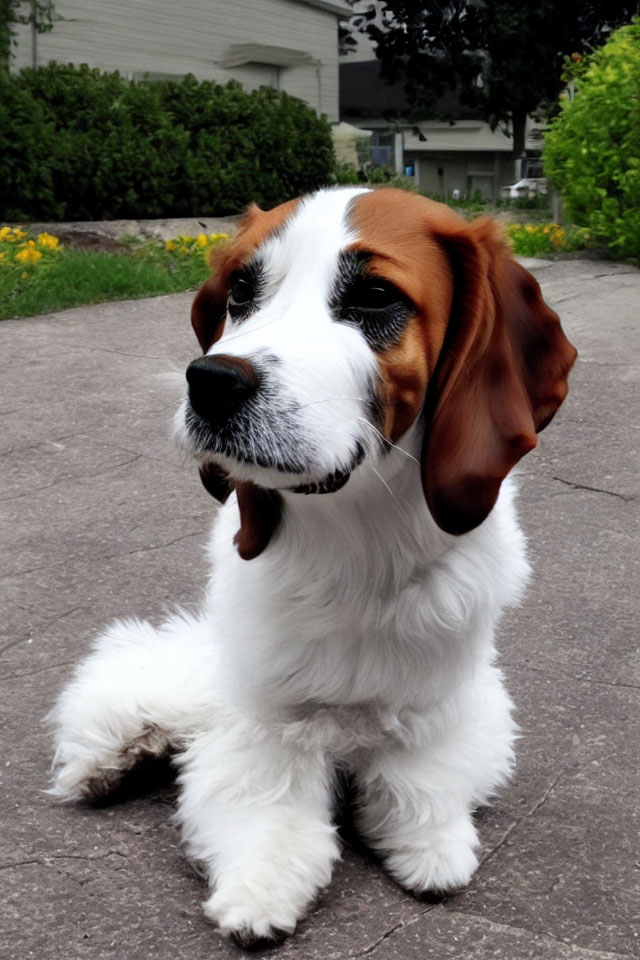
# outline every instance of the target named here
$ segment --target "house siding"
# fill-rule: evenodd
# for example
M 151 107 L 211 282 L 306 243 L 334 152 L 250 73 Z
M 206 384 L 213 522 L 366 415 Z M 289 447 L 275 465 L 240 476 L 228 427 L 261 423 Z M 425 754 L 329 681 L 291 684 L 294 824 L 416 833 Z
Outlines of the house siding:
M 405 153 L 405 161 L 414 166 L 416 182 L 420 190 L 430 195 L 450 197 L 454 191 L 459 191 L 460 195 L 473 195 L 477 190 L 486 199 L 497 199 L 500 195 L 500 190 L 503 185 L 511 183 L 516 179 L 514 171 L 514 162 L 510 155 L 504 155 L 493 152 L 470 152 L 465 155 L 459 151 L 438 151 L 426 153 Z
M 49 33 L 38 35 L 38 62 L 84 63 L 102 70 L 117 70 L 127 76 L 182 76 L 191 72 L 198 78 L 225 82 L 235 78 L 249 89 L 265 84 L 274 86 L 302 99 L 333 122 L 338 121 L 338 74 L 337 19 L 334 13 L 298 0 L 183 0 L 95 0 L 89 4 L 84 0 L 56 0 L 56 11 L 62 18 Z M 227 68 L 222 65 L 232 46 L 249 43 L 290 48 L 308 53 L 318 63 L 292 67 L 275 67 L 269 64 L 253 63 Z M 32 66 L 31 34 L 27 27 L 19 30 L 14 69 Z

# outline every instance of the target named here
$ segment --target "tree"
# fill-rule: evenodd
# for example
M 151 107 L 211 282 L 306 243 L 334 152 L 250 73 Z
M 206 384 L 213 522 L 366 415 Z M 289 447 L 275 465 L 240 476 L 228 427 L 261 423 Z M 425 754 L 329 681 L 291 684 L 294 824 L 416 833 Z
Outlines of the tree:
M 562 66 L 565 55 L 586 53 L 605 40 L 616 26 L 630 21 L 640 5 L 635 0 L 520 0 L 384 0 L 352 22 L 356 29 L 366 33 L 377 44 L 376 55 L 380 59 L 382 76 L 389 82 L 402 82 L 413 109 L 413 119 L 432 115 L 437 101 L 447 89 L 456 89 L 462 103 L 474 108 L 494 127 L 502 123 L 513 132 L 513 157 L 518 158 L 524 150 L 526 118 L 544 103 L 556 103 L 562 86 Z
M 20 24 L 30 25 L 39 33 L 49 32 L 57 20 L 61 19 L 56 13 L 52 0 L 0 0 L 0 71 L 8 73 L 12 52 L 12 48 L 15 44 L 15 27 Z
M 597 243 L 605 243 L 618 255 L 640 262 L 640 21 L 616 31 L 605 45 L 591 56 L 571 64 L 566 76 L 571 85 L 571 95 L 562 97 L 560 113 L 553 121 L 545 138 L 544 157 L 545 174 L 559 187 L 566 210 L 573 222 L 586 226 Z

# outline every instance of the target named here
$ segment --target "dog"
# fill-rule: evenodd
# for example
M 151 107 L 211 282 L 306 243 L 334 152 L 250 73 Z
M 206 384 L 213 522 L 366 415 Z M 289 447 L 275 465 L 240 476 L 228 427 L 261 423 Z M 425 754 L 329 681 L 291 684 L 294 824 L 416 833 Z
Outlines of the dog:
M 354 187 L 326 189 L 265 212 L 252 205 L 192 305 L 192 323 L 203 353 L 187 367 L 188 392 L 176 418 L 178 438 L 196 460 L 205 488 L 221 503 L 208 548 L 212 571 L 204 606 L 196 615 L 180 611 L 156 628 L 146 622 L 121 619 L 105 630 L 50 714 L 56 736 L 53 795 L 67 801 L 104 797 L 142 757 L 173 753 L 181 786 L 177 812 L 188 856 L 202 865 L 211 889 L 203 910 L 222 932 L 243 944 L 289 935 L 330 876 L 340 849 L 333 817 L 336 771 L 346 771 L 355 785 L 356 829 L 407 891 L 452 892 L 468 883 L 478 864 L 473 810 L 491 797 L 511 773 L 516 725 L 495 657 L 494 632 L 505 607 L 518 603 L 529 574 L 524 538 L 515 515 L 512 468 L 533 446 L 565 397 L 575 352 L 532 276 L 514 260 L 491 219 L 466 222 L 447 207 L 406 191 Z

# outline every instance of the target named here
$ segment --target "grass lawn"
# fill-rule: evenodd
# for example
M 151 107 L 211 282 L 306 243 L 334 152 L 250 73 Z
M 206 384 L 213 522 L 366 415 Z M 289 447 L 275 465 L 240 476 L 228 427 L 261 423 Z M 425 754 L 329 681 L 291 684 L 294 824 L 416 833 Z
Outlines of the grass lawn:
M 223 234 L 202 234 L 195 237 L 179 237 L 169 241 L 128 238 L 113 252 L 73 249 L 60 243 L 57 237 L 44 233 L 34 237 L 22 230 L 6 226 L 0 229 L 0 320 L 52 312 L 70 307 L 113 300 L 149 297 L 197 288 L 208 276 L 211 251 L 227 236 Z M 543 257 L 589 247 L 589 233 L 582 228 L 564 227 L 548 222 L 534 224 L 511 223 L 506 226 L 505 235 L 515 253 L 524 256 Z
M 212 249 L 226 236 L 221 234 L 201 235 L 197 237 L 179 237 L 171 241 L 130 239 L 123 242 L 121 251 L 111 252 L 71 249 L 60 244 L 56 237 L 44 233 L 32 238 L 22 230 L 5 227 L 0 230 L 0 320 L 51 312 L 69 307 L 112 300 L 148 297 L 197 288 L 210 273 L 209 260 Z

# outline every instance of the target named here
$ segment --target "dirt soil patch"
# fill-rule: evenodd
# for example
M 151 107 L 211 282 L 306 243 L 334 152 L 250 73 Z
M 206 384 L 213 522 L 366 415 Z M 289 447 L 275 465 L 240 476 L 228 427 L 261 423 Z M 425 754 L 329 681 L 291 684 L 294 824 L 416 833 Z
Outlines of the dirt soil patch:
M 126 252 L 127 246 L 117 238 L 102 233 L 87 231 L 77 231 L 62 228 L 56 231 L 61 244 L 73 250 L 84 250 L 88 251 L 113 253 Z

